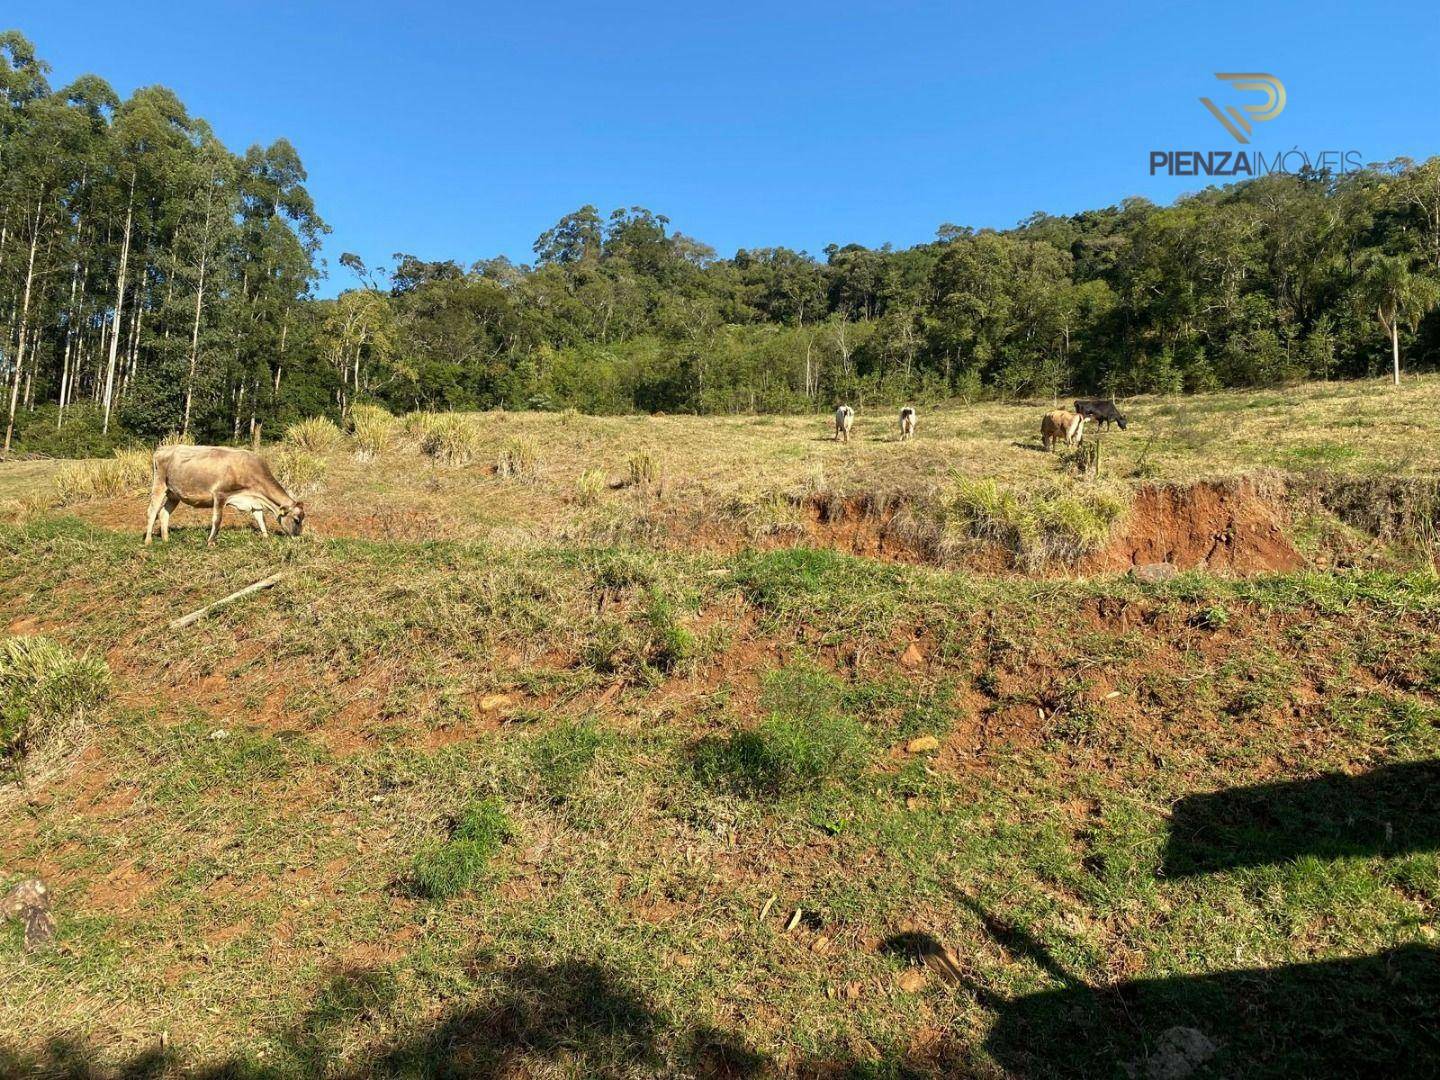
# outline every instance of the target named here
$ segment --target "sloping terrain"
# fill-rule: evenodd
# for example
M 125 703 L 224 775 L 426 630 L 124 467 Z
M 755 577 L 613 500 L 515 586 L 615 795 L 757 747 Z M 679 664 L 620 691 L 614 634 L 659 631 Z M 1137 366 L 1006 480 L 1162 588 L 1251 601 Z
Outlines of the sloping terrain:
M 61 936 L 52 951 L 25 955 L 13 929 L 0 938 L 0 1071 L 95 1074 L 633 1076 L 1152 1074 L 1192 1058 L 1202 1075 L 1285 1075 L 1358 1054 L 1403 1074 L 1436 1050 L 1435 930 L 1440 901 L 1433 763 L 1440 749 L 1440 595 L 1433 576 L 1353 571 L 1226 579 L 1185 573 L 1168 584 L 983 578 L 808 549 L 685 554 L 626 545 L 530 547 L 338 540 L 264 541 L 236 528 L 211 552 L 188 530 L 163 549 L 68 519 L 42 519 L 0 532 L 0 618 L 12 634 L 47 634 L 110 665 L 114 694 L 41 785 L 6 789 L 0 834 L 6 880 L 37 873 L 52 886 Z M 282 568 L 281 585 L 179 632 L 166 621 Z M 461 888 L 437 894 L 436 853 L 474 852 Z M 466 839 L 480 810 L 505 820 L 490 848 Z

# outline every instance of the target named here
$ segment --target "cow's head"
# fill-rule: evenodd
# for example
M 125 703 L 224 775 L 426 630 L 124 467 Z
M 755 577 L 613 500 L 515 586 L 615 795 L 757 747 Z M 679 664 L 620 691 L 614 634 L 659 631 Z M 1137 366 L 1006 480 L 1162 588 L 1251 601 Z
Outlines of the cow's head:
M 281 524 L 290 536 L 299 536 L 303 529 L 305 514 L 305 509 L 303 503 L 297 501 L 291 506 L 282 510 L 278 516 Z
M 1117 413 L 1115 417 L 1115 422 L 1121 430 L 1125 430 L 1127 426 L 1127 422 L 1124 416 L 1120 415 Z

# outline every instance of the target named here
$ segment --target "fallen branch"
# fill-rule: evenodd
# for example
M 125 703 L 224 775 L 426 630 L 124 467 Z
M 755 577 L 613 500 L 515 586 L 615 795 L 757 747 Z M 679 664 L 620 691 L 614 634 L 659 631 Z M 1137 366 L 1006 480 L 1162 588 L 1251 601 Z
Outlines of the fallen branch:
M 286 572 L 281 572 L 247 586 L 227 596 L 188 614 L 170 621 L 169 628 L 178 629 L 193 624 L 211 612 L 252 594 L 274 586 L 286 576 Z

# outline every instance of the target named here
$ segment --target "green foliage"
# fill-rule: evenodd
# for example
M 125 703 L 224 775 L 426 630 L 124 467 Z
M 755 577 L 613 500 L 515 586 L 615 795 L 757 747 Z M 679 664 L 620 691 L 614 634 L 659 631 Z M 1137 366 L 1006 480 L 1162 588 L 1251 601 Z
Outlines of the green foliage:
M 420 849 L 413 859 L 411 873 L 420 892 L 432 899 L 447 899 L 473 886 L 484 874 L 494 857 L 514 832 L 503 805 L 499 800 L 491 798 L 478 801 L 465 809 L 447 839 L 430 843 Z
M 779 800 L 857 777 L 867 764 L 871 742 L 861 723 L 839 711 L 844 692 L 831 674 L 799 664 L 773 673 L 767 678 L 761 702 L 768 712 L 754 728 L 734 730 L 726 739 L 705 739 L 694 749 L 694 762 L 698 775 L 706 782 L 752 798 Z
M 46 743 L 54 730 L 72 723 L 107 697 L 111 678 L 105 662 L 78 657 L 50 638 L 39 636 L 18 636 L 0 640 L 0 759 L 15 764 L 33 747 Z

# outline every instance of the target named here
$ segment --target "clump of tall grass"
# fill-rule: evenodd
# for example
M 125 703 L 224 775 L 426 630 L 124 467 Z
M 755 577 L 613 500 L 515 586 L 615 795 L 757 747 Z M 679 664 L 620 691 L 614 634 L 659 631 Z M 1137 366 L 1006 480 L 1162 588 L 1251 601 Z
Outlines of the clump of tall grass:
M 355 456 L 359 461 L 367 461 L 389 449 L 399 425 L 398 419 L 382 407 L 370 404 L 357 404 L 350 409 L 349 423 Z
M 298 449 L 317 454 L 331 453 L 343 442 L 343 434 L 337 425 L 327 417 L 315 416 L 288 426 L 282 439 L 285 443 Z
M 454 413 L 411 413 L 406 418 L 406 432 L 414 432 L 421 452 L 441 464 L 461 468 L 471 463 L 480 451 L 480 436 L 473 424 L 464 416 Z
M 276 477 L 293 498 L 303 498 L 320 489 L 327 473 L 328 467 L 326 460 L 318 454 L 291 444 L 285 443 L 266 452 L 265 457 Z
M 62 505 L 101 498 L 142 493 L 148 489 L 151 476 L 151 454 L 143 450 L 117 450 L 113 457 L 69 462 L 62 466 L 54 477 L 53 486 L 57 500 Z
M 576 480 L 576 500 L 580 506 L 593 506 L 599 502 L 601 494 L 606 486 L 606 478 L 603 471 L 595 469 L 583 471 Z
M 648 487 L 653 484 L 658 475 L 658 468 L 654 455 L 647 451 L 638 451 L 629 456 L 627 463 L 628 479 L 629 485 Z
M 537 457 L 533 444 L 519 439 L 509 439 L 502 448 L 496 462 L 496 474 L 503 478 L 516 478 L 531 475 L 535 472 Z
M 0 640 L 0 759 L 18 768 L 25 756 L 62 738 L 82 721 L 85 712 L 102 702 L 109 693 L 110 671 L 103 661 L 80 657 L 46 636 L 18 636 Z
M 192 435 L 173 430 L 164 436 L 159 440 L 158 447 L 179 446 L 191 446 L 195 445 L 195 441 Z
M 1019 489 L 1000 485 L 992 478 L 958 480 L 945 507 L 946 519 L 970 539 L 998 544 L 1027 569 L 1038 569 L 1052 562 L 1069 563 L 1103 546 L 1128 510 L 1128 500 L 1120 490 L 1091 485 L 1069 488 L 1057 485 Z

